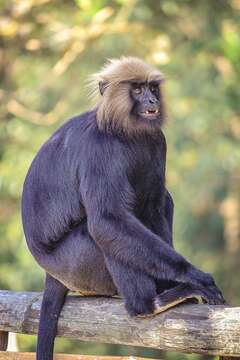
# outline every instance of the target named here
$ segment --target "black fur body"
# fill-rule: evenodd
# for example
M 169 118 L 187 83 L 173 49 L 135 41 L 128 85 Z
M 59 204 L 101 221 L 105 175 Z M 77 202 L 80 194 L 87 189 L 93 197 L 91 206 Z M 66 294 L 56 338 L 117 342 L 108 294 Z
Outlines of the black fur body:
M 154 139 L 146 135 L 137 140 L 133 138 L 127 140 L 121 136 L 109 134 L 99 130 L 96 123 L 96 112 L 92 111 L 70 120 L 58 130 L 42 147 L 33 162 L 25 181 L 22 203 L 22 209 L 24 229 L 29 248 L 40 265 L 50 274 L 64 284 L 68 289 L 86 294 L 113 295 L 119 293 L 107 268 L 104 256 L 108 257 L 109 242 L 114 242 L 115 234 L 111 234 L 111 228 L 101 229 L 98 216 L 115 221 L 129 213 L 141 224 L 171 245 L 172 241 L 171 227 L 172 223 L 172 199 L 165 189 L 165 173 L 166 143 L 163 133 Z M 119 262 L 123 256 L 123 266 L 132 265 L 134 270 L 138 268 L 134 252 L 124 242 L 125 234 L 120 231 L 118 236 L 122 254 L 119 252 Z M 100 239 L 103 235 L 99 234 L 99 240 L 95 241 L 89 233 L 89 227 L 94 236 L 96 232 L 106 231 L 106 239 Z M 147 251 L 152 252 L 152 248 L 143 248 L 141 253 L 147 257 Z M 162 278 L 174 278 L 170 274 L 166 273 Z M 92 218 L 88 218 L 87 211 L 92 214 Z M 132 247 L 141 246 L 141 241 Z M 129 253 L 125 264 L 125 253 Z M 135 237 L 141 236 L 136 231 Z M 98 198 L 100 192 L 103 198 Z

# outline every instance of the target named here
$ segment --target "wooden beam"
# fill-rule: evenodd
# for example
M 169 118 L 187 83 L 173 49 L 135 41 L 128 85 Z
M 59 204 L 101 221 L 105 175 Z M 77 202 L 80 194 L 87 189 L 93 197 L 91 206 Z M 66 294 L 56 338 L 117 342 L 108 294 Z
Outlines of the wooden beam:
M 186 304 L 178 306 L 152 318 L 130 318 L 127 314 L 121 299 L 94 297 L 68 296 L 59 320 L 58 335 L 86 341 L 95 341 L 104 343 L 121 344 L 148 347 L 170 351 L 176 351 L 180 352 L 232 356 L 240 356 L 240 307 L 197 305 Z M 42 297 L 41 293 L 0 291 L 0 330 L 29 334 L 36 334 L 37 332 L 41 301 Z
M 148 358 L 148 359 L 140 357 L 130 356 L 100 356 L 80 355 L 58 354 L 54 354 L 54 360 L 152 360 Z M 4 352 L 0 351 L 0 359 L 3 360 L 34 360 L 36 359 L 36 355 L 35 353 L 17 352 Z

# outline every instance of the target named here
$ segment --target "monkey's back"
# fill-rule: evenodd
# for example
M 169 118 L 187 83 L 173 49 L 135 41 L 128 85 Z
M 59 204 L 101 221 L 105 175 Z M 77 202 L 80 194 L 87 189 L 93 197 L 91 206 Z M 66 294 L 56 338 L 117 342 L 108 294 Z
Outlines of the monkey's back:
M 79 173 L 80 161 L 84 161 L 89 135 L 95 129 L 95 112 L 93 111 L 81 115 L 70 120 L 55 132 L 50 138 L 40 149 L 33 161 L 31 165 L 24 183 L 22 198 L 22 218 L 25 236 L 30 250 L 35 257 L 37 253 L 47 252 L 51 251 L 60 242 L 64 235 L 85 218 L 86 214 L 82 203 L 79 188 L 80 184 Z

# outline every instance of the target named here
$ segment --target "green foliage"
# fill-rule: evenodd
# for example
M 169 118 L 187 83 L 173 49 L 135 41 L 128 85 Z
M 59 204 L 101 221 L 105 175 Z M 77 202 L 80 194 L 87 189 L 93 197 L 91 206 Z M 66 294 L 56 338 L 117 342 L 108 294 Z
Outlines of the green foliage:
M 0 38 L 0 234 L 1 243 L 0 260 L 0 288 L 20 290 L 40 290 L 43 286 L 43 273 L 32 258 L 25 244 L 20 217 L 20 201 L 23 182 L 29 165 L 40 146 L 58 126 L 71 116 L 80 113 L 91 106 L 85 84 L 87 76 L 98 69 L 107 58 L 125 55 L 134 55 L 142 57 L 165 72 L 167 79 L 165 87 L 169 120 L 166 130 L 168 142 L 168 186 L 174 195 L 176 205 L 175 226 L 175 247 L 203 270 L 212 272 L 230 303 L 235 304 L 240 301 L 240 290 L 236 273 L 239 269 L 240 239 L 240 116 L 240 33 L 239 0 L 182 0 L 145 1 L 141 0 L 77 0 L 73 1 L 53 0 L 1 1 Z M 160 352 L 113 346 L 75 342 L 64 339 L 57 342 L 57 350 L 68 352 L 110 354 L 126 354 L 158 357 L 163 356 Z M 27 350 L 34 349 L 33 337 L 19 336 L 20 348 Z M 165 359 L 197 359 L 202 357 L 168 353 L 164 355 Z

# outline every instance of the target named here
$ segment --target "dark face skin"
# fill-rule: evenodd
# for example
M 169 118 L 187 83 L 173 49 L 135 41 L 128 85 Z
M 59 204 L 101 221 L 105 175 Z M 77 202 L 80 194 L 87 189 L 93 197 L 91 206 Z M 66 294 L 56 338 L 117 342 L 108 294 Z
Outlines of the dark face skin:
M 133 113 L 136 116 L 144 120 L 152 121 L 160 119 L 160 101 L 159 82 L 151 82 L 131 82 L 130 95 L 134 102 Z

